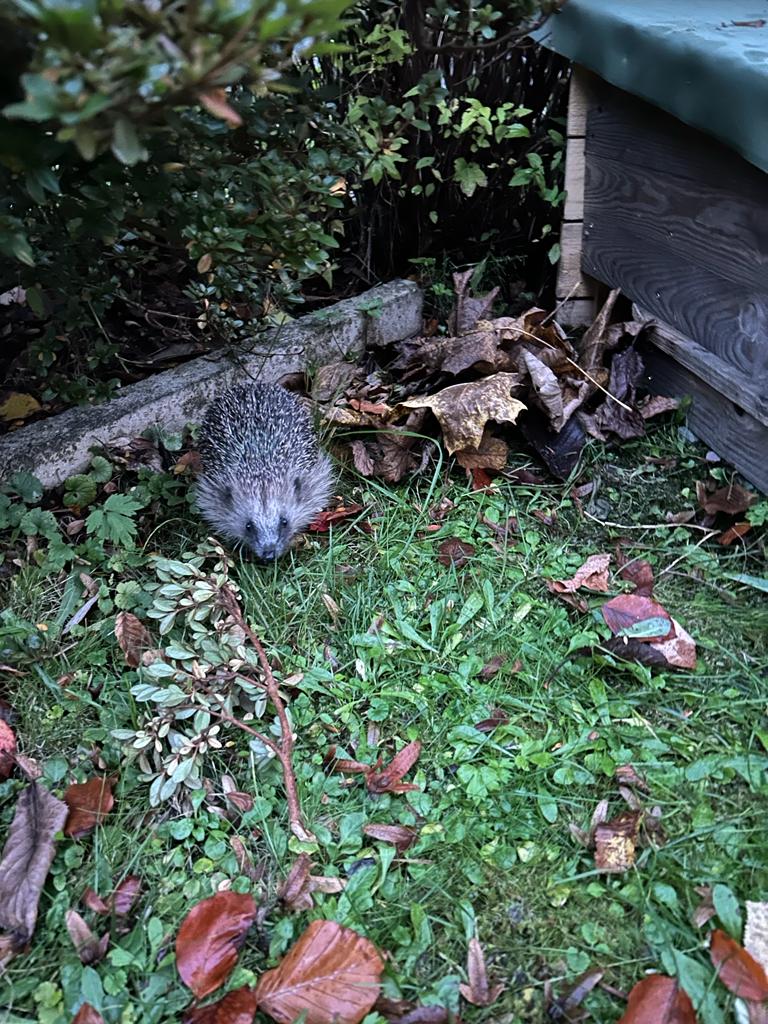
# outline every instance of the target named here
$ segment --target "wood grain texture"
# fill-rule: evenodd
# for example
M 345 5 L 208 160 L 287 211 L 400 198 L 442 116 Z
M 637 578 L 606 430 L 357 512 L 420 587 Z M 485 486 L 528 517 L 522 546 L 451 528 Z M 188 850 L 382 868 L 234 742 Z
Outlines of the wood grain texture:
M 688 427 L 700 438 L 744 475 L 747 480 L 762 491 L 768 494 L 768 428 L 749 413 L 721 394 L 715 388 L 670 356 L 649 344 L 643 356 L 651 381 L 651 390 L 655 393 L 680 397 L 688 394 L 693 399 L 688 415 Z
M 582 221 L 584 214 L 585 154 L 585 140 L 581 138 L 573 139 L 569 138 L 566 143 L 565 172 L 565 183 L 566 197 L 564 206 L 563 215 L 565 221 Z
M 556 286 L 557 299 L 563 298 L 568 295 L 572 298 L 592 297 L 595 290 L 594 284 L 582 273 L 582 222 L 564 222 L 561 227 L 561 234 L 560 239 L 561 251 Z
M 736 370 L 735 380 L 757 380 L 762 391 L 768 390 L 768 178 L 735 154 L 653 108 L 604 85 L 598 106 L 589 113 L 586 147 L 586 170 L 582 269 L 607 284 L 620 286 L 626 295 Z
M 568 137 L 582 137 L 586 134 L 588 113 L 593 104 L 595 91 L 599 86 L 599 80 L 597 76 L 580 65 L 574 65 L 569 86 L 569 99 L 566 132 Z

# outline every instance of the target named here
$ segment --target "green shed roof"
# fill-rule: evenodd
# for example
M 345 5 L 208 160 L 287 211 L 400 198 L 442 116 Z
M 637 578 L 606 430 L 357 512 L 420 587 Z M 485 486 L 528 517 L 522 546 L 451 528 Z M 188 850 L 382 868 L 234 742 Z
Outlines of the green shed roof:
M 764 171 L 768 171 L 768 0 L 593 0 L 569 0 L 533 36 L 538 42 L 588 68 L 611 83 L 662 108 L 688 124 L 718 138 Z

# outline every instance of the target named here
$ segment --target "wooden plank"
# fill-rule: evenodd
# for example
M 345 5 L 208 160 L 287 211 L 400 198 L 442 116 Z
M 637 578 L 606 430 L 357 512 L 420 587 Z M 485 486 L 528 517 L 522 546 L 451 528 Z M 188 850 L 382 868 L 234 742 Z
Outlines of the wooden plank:
M 565 221 L 582 221 L 584 214 L 585 156 L 585 140 L 581 138 L 568 138 L 566 145 L 565 168 L 565 180 L 564 185 L 566 193 L 563 215 Z
M 768 380 L 768 176 L 718 143 L 647 104 L 602 82 L 589 115 L 586 144 L 584 269 L 607 285 L 618 285 L 631 298 L 738 370 L 735 380 Z
M 655 320 L 647 329 L 647 337 L 650 342 L 700 378 L 706 381 L 717 391 L 754 417 L 761 425 L 768 426 L 768 392 L 757 380 L 735 374 L 733 368 L 693 340 L 661 322 Z M 636 305 L 633 310 L 633 316 L 639 320 L 650 320 L 648 313 Z
M 593 103 L 597 76 L 580 65 L 574 65 L 569 86 L 569 97 L 566 132 L 568 137 L 582 137 L 586 134 L 588 113 Z
M 595 297 L 588 298 L 568 299 L 561 305 L 556 314 L 555 318 L 559 324 L 565 327 L 573 327 L 589 325 L 594 321 L 597 310 L 597 303 Z
M 643 355 L 651 382 L 651 390 L 655 393 L 678 397 L 689 395 L 693 400 L 688 415 L 688 427 L 715 451 L 742 473 L 747 480 L 762 491 L 768 494 L 768 428 L 749 413 L 726 397 L 672 357 L 649 344 Z
M 568 296 L 572 298 L 582 298 L 591 297 L 595 291 L 593 283 L 582 274 L 582 222 L 562 222 L 560 240 L 561 250 L 556 287 L 556 292 L 558 299 Z

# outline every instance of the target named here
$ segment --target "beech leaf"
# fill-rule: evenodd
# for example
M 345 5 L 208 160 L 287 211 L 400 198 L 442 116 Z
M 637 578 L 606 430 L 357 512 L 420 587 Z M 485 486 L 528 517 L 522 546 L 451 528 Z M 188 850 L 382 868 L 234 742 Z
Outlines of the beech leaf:
M 395 845 L 400 856 L 418 839 L 418 831 L 412 827 L 401 825 L 393 825 L 370 823 L 363 826 L 363 833 L 373 839 Z
M 180 977 L 197 998 L 201 999 L 221 986 L 235 966 L 242 943 L 256 916 L 256 906 L 252 896 L 227 890 L 219 892 L 195 905 L 189 912 L 180 926 L 176 942 L 176 960 Z
M 55 836 L 62 828 L 67 816 L 67 806 L 36 782 L 32 782 L 19 796 L 0 862 L 0 930 L 7 933 L 6 953 L 11 956 L 25 947 L 34 932 L 41 892 L 55 853 Z
M 111 788 L 112 780 L 106 777 L 95 777 L 84 783 L 71 784 L 64 793 L 64 800 L 70 810 L 64 829 L 64 834 L 75 839 L 91 831 L 111 810 L 114 804 L 114 799 Z
M 604 620 L 614 635 L 622 633 L 642 622 L 653 619 L 661 619 L 668 623 L 667 631 L 656 635 L 636 637 L 646 642 L 665 639 L 673 634 L 673 630 L 671 616 L 661 605 L 647 597 L 636 594 L 621 594 L 606 603 L 601 609 Z
M 763 966 L 737 942 L 718 928 L 713 933 L 710 948 L 710 956 L 713 964 L 717 970 L 721 982 L 735 995 L 743 999 L 761 1002 L 768 1000 L 768 976 Z
M 146 627 L 134 614 L 126 611 L 120 611 L 115 618 L 115 634 L 119 645 L 124 654 L 127 665 L 134 668 L 140 666 L 142 654 L 153 647 L 152 639 Z
M 414 740 L 398 752 L 387 767 L 379 771 L 380 765 L 379 761 L 367 775 L 366 780 L 368 791 L 375 794 L 392 793 L 400 793 L 416 789 L 416 785 L 402 782 L 402 778 L 411 768 L 419 758 L 421 750 L 421 744 L 419 740 Z
M 332 921 L 313 921 L 276 968 L 265 973 L 259 981 L 256 992 L 259 1009 L 268 1014 L 279 1024 L 291 1024 L 303 1013 L 306 1024 L 358 1024 L 370 1011 L 379 996 L 383 961 L 373 944 L 359 934 Z
M 217 1001 L 206 1006 L 189 1009 L 184 1013 L 183 1024 L 249 1024 L 253 1021 L 258 1004 L 255 990 L 248 987 L 241 987 L 230 992 Z
M 636 984 L 629 993 L 627 1008 L 618 1024 L 697 1024 L 697 1018 L 690 998 L 673 978 L 659 974 L 654 974 L 646 977 Z
M 71 1024 L 105 1024 L 102 1015 L 90 1004 L 86 1002 L 82 1004 L 72 1020 Z
M 610 554 L 603 553 L 590 556 L 570 579 L 564 580 L 555 580 L 547 581 L 548 588 L 555 593 L 572 592 L 582 587 L 596 591 L 605 592 L 609 590 L 608 579 L 608 569 L 611 559 Z

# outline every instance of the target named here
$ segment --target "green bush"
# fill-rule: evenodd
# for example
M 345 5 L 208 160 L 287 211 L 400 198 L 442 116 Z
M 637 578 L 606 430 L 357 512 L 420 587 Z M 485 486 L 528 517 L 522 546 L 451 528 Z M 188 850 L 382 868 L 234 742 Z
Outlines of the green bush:
M 7 62 L 0 80 L 0 147 L 2 288 L 24 287 L 27 306 L 12 306 L 11 380 L 37 389 L 42 400 L 89 401 L 142 374 L 134 366 L 175 341 L 191 352 L 215 343 L 249 339 L 263 322 L 277 322 L 306 295 L 305 282 L 318 292 L 359 287 L 413 268 L 409 261 L 451 251 L 470 262 L 494 246 L 513 259 L 529 254 L 532 240 L 551 252 L 551 209 L 559 204 L 559 138 L 550 121 L 564 78 L 562 66 L 533 48 L 516 45 L 523 29 L 541 10 L 533 2 L 493 3 L 460 14 L 442 0 L 427 7 L 411 0 L 366 0 L 351 7 L 348 0 L 218 0 L 180 5 L 109 0 L 18 0 L 3 27 Z

